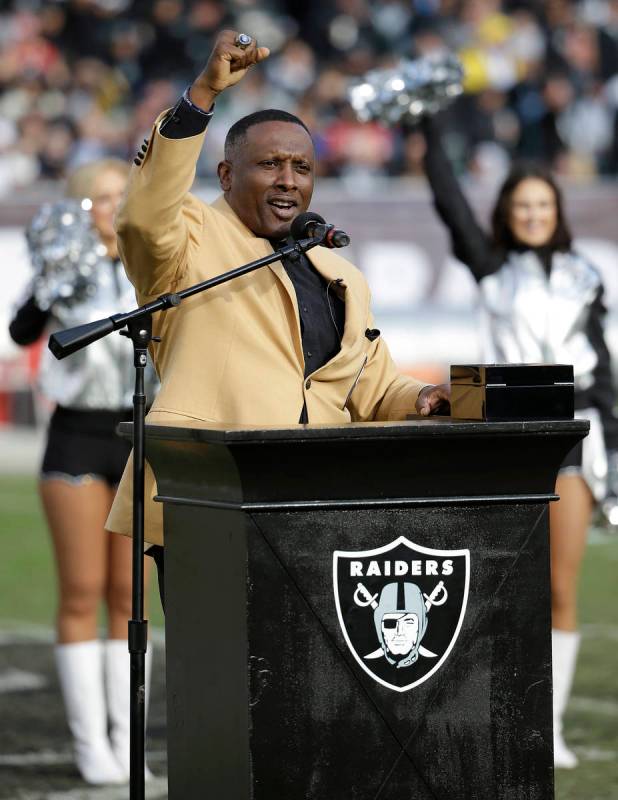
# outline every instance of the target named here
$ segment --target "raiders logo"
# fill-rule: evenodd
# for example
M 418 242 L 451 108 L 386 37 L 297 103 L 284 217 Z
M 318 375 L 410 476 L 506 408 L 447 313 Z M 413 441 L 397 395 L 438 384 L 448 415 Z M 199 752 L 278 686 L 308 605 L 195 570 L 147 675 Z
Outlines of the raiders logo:
M 469 550 L 435 550 L 417 545 L 402 536 L 389 544 L 373 550 L 361 551 L 335 551 L 333 555 L 333 571 L 334 593 L 339 623 L 348 646 L 357 662 L 377 683 L 399 692 L 405 692 L 426 681 L 444 664 L 456 642 L 465 614 L 469 590 L 470 558 Z

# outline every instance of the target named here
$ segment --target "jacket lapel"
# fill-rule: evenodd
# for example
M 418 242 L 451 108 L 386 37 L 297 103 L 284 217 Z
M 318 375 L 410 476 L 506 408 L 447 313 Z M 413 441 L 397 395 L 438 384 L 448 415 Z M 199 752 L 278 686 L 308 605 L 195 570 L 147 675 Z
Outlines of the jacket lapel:
M 340 258 L 334 256 L 330 250 L 319 246 L 306 253 L 309 260 L 330 285 L 330 290 L 339 295 L 345 302 L 345 323 L 340 352 L 328 362 L 328 366 L 337 361 L 354 343 L 366 314 L 360 302 L 351 302 L 350 289 L 343 278 Z M 226 201 L 224 196 L 220 195 L 212 204 L 217 211 L 225 216 L 246 240 L 251 242 L 253 249 L 259 257 L 273 252 L 269 241 L 256 236 L 246 227 Z M 296 322 L 297 350 L 302 353 L 300 320 L 295 289 L 281 261 L 277 261 L 267 266 L 283 287 L 291 305 Z
M 255 249 L 259 258 L 273 252 L 273 250 L 268 240 L 258 237 L 241 221 L 227 202 L 223 194 L 221 195 L 211 204 L 217 211 L 225 216 L 228 220 L 243 236 L 246 239 L 252 243 L 252 249 Z M 279 260 L 267 266 L 282 284 L 292 304 L 296 308 L 296 297 L 293 285 L 284 268 Z M 296 315 L 298 319 L 297 308 Z
M 256 236 L 239 218 L 227 202 L 222 193 L 211 205 L 228 220 L 251 246 L 252 258 L 266 256 L 274 251 L 268 240 Z M 282 286 L 287 296 L 296 324 L 296 331 L 292 333 L 295 337 L 295 349 L 300 359 L 302 355 L 302 346 L 300 320 L 296 295 L 293 285 L 280 260 L 276 261 L 264 268 L 270 270 Z

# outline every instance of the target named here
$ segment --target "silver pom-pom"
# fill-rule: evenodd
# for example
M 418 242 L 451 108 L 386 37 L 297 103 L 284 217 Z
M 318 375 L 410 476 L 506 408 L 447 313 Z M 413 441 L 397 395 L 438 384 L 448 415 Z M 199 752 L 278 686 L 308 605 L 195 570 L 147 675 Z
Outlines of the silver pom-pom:
M 56 303 L 71 305 L 83 301 L 97 289 L 94 275 L 99 263 L 107 254 L 92 226 L 90 215 L 79 202 L 72 200 L 64 200 L 51 204 L 43 204 L 26 230 L 26 238 L 34 271 L 33 292 L 37 305 L 43 310 L 48 310 Z
M 463 68 L 460 62 L 452 53 L 428 56 L 415 60 L 401 60 L 393 69 L 371 70 L 360 80 L 351 85 L 348 91 L 348 99 L 359 120 L 365 122 L 378 120 L 388 125 L 418 122 L 423 116 L 435 114 L 462 93 Z

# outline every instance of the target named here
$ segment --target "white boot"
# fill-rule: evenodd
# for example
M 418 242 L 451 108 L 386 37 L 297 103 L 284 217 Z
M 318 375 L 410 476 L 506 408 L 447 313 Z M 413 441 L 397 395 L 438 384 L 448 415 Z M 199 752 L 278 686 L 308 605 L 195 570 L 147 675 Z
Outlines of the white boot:
M 103 678 L 103 654 L 100 642 L 95 640 L 59 645 L 55 647 L 56 663 L 69 727 L 73 737 L 76 764 L 84 780 L 93 785 L 126 783 L 126 777 L 114 757 L 107 734 L 107 720 Z
M 577 766 L 578 760 L 576 756 L 565 744 L 562 733 L 563 723 L 563 715 L 567 707 L 573 679 L 580 640 L 580 635 L 576 632 L 552 629 L 552 638 L 553 712 L 553 718 L 554 764 L 556 768 L 562 768 L 571 769 Z
M 112 749 L 118 763 L 128 779 L 130 772 L 130 655 L 126 640 L 113 639 L 105 641 L 105 662 L 107 705 L 111 727 L 110 734 Z M 152 645 L 149 643 L 145 658 L 145 717 L 147 717 L 152 663 Z M 145 781 L 153 777 L 149 769 L 145 765 Z

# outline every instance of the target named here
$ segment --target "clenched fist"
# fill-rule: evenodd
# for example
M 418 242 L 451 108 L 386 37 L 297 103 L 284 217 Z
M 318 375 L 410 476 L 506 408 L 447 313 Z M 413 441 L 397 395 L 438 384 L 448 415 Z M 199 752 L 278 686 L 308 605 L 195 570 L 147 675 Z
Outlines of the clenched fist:
M 191 101 L 201 108 L 207 110 L 211 107 L 217 95 L 242 79 L 250 67 L 267 58 L 270 52 L 267 47 L 258 47 L 255 39 L 244 49 L 235 44 L 238 32 L 230 30 L 223 30 L 218 36 L 211 54 L 204 69 L 193 83 L 189 93 Z

